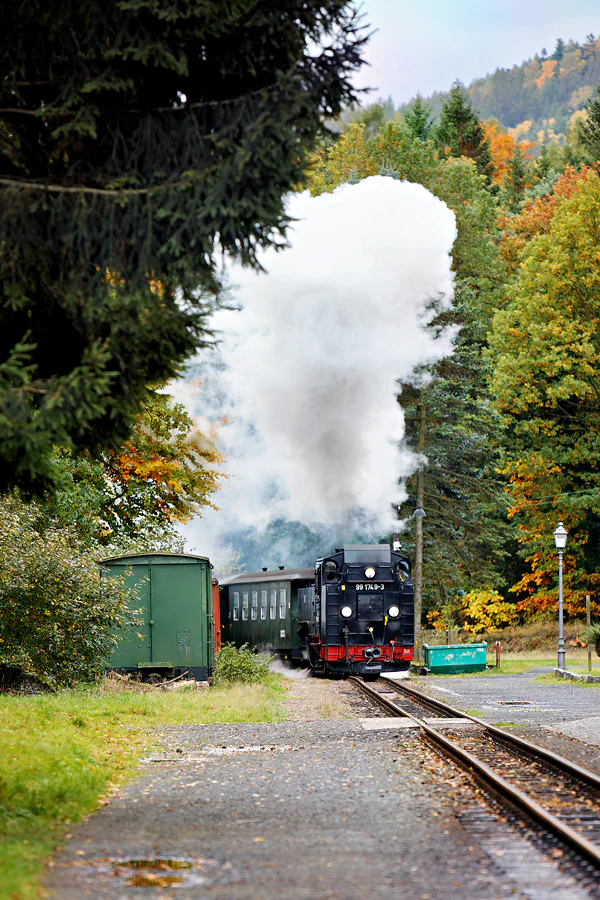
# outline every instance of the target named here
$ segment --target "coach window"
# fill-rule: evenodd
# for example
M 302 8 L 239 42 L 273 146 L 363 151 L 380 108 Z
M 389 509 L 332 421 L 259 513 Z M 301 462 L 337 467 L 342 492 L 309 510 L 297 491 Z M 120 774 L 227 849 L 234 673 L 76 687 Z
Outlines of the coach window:
M 287 595 L 286 589 L 280 589 L 279 594 L 279 619 L 286 619 L 286 593 Z
M 270 619 L 277 619 L 277 590 L 270 590 Z
M 248 592 L 243 592 L 242 597 L 242 620 L 248 620 L 249 596 Z
M 267 617 L 267 591 L 262 589 L 261 593 L 260 612 L 260 616 L 261 620 L 265 620 Z
M 239 592 L 233 592 L 233 620 L 235 621 L 239 620 Z
M 258 591 L 252 591 L 251 600 L 251 619 L 256 620 L 258 616 Z

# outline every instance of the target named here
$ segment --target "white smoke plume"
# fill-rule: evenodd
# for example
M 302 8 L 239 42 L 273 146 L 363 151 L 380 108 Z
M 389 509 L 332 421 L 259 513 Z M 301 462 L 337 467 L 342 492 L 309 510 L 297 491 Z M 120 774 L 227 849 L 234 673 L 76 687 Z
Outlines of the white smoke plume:
M 228 416 L 218 435 L 230 477 L 216 498 L 220 511 L 207 510 L 205 517 L 186 526 L 184 534 L 197 551 L 219 558 L 232 531 L 247 528 L 259 531 L 276 519 L 296 520 L 342 539 L 366 527 L 374 537 L 394 529 L 393 505 L 404 498 L 399 481 L 415 469 L 415 458 L 402 444 L 404 431 L 402 410 L 397 402 L 398 380 L 409 380 L 416 366 L 430 363 L 450 353 L 453 333 L 449 330 L 437 338 L 425 326 L 434 314 L 431 304 L 447 308 L 451 304 L 453 283 L 449 253 L 455 237 L 455 218 L 446 205 L 420 185 L 377 176 L 317 197 L 301 194 L 289 198 L 288 213 L 297 220 L 289 231 L 290 248 L 263 254 L 265 274 L 233 267 L 228 270 L 237 310 L 221 310 L 213 321 L 221 339 L 218 350 L 201 351 L 198 361 L 204 388 L 195 395 L 194 413 L 210 418 Z M 190 404 L 190 386 L 174 390 Z

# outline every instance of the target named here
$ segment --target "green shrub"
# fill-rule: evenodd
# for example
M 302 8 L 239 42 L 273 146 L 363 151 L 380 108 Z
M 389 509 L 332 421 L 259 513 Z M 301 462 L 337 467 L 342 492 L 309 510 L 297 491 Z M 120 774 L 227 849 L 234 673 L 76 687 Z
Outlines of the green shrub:
M 225 643 L 216 655 L 213 673 L 213 681 L 215 685 L 231 684 L 235 682 L 243 682 L 248 683 L 264 681 L 272 674 L 269 667 L 271 660 L 275 658 L 266 654 L 257 654 L 250 649 L 247 643 L 238 649 L 233 643 Z
M 586 627 L 582 632 L 582 636 L 587 643 L 595 645 L 595 649 L 598 656 L 600 657 L 600 621 L 597 621 Z
M 100 672 L 119 640 L 114 632 L 135 625 L 136 594 L 120 579 L 101 579 L 99 567 L 89 550 L 82 546 L 73 528 L 52 527 L 38 531 L 40 512 L 36 504 L 24 503 L 13 497 L 5 497 L 0 500 L 0 669 L 21 671 L 51 685 L 67 685 L 92 679 Z

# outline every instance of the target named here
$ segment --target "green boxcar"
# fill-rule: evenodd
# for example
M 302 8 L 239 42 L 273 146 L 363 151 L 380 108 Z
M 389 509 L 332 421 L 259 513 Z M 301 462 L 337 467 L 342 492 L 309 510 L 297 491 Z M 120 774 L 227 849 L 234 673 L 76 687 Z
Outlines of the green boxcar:
M 209 558 L 186 554 L 149 553 L 129 555 L 105 560 L 101 563 L 103 577 L 125 576 L 128 584 L 138 586 L 138 599 L 135 608 L 141 608 L 143 621 L 125 634 L 109 663 L 111 669 L 126 671 L 156 672 L 175 675 L 188 671 L 190 676 L 202 680 L 206 679 L 212 670 L 214 659 L 213 613 L 212 606 L 212 569 Z
M 486 671 L 487 642 L 460 645 L 440 645 L 432 646 L 424 643 L 425 667 L 432 673 L 449 674 L 482 671 Z

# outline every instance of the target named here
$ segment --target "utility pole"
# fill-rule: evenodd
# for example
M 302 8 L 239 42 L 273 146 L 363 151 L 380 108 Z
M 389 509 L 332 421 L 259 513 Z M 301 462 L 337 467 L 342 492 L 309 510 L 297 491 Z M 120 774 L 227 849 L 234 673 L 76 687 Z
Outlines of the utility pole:
M 422 648 L 421 631 L 422 609 L 423 563 L 423 519 L 425 515 L 423 511 L 424 491 L 424 470 L 422 465 L 417 474 L 417 501 L 415 541 L 415 567 L 414 590 L 414 630 L 415 660 L 418 665 L 422 665 Z M 419 404 L 419 432 L 417 449 L 419 454 L 423 454 L 425 448 L 426 408 L 422 398 Z
M 591 598 L 589 594 L 586 595 L 586 621 L 588 628 L 588 630 L 591 625 Z M 591 642 L 588 639 L 587 644 L 587 649 L 588 671 L 592 672 Z

